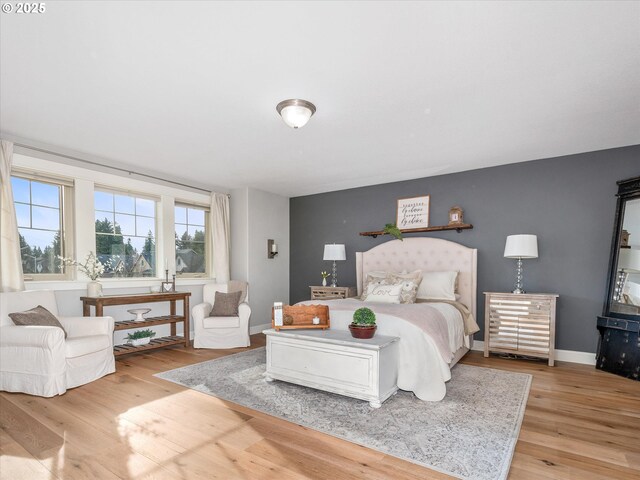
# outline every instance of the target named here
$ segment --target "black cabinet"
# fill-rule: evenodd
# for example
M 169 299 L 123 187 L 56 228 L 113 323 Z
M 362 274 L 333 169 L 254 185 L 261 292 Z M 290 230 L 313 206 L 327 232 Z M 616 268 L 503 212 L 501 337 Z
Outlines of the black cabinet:
M 600 333 L 600 340 L 596 368 L 636 380 L 640 380 L 640 321 L 605 317 L 597 317 L 597 327 Z

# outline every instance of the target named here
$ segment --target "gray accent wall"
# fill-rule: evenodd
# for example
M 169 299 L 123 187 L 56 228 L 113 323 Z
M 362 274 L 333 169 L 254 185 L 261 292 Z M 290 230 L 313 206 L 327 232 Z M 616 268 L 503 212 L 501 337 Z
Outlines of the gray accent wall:
M 290 303 L 309 299 L 309 286 L 321 284 L 320 270 L 331 270 L 331 262 L 322 261 L 324 243 L 345 243 L 348 261 L 338 262 L 338 285 L 355 285 L 355 251 L 365 251 L 392 238 L 388 236 L 362 237 L 358 232 L 381 230 L 385 223 L 395 222 L 397 198 L 431 194 L 430 225 L 447 225 L 449 208 L 457 204 L 464 209 L 464 221 L 474 225 L 473 229 L 460 232 L 450 231 L 407 235 L 443 238 L 478 249 L 478 322 L 482 329 L 475 338 L 484 339 L 484 291 L 512 291 L 515 280 L 515 261 L 502 256 L 507 235 L 526 233 L 538 235 L 539 259 L 524 260 L 524 282 L 526 291 L 559 293 L 555 348 L 594 353 L 597 348 L 596 316 L 602 312 L 615 211 L 617 186 L 616 181 L 640 175 L 640 145 L 533 161 L 431 177 L 294 198 L 290 199 Z

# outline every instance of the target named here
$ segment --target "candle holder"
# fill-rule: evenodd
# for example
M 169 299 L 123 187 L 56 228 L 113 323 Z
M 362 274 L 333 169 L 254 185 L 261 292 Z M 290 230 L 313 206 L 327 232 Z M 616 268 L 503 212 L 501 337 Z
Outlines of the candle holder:
M 167 292 L 175 292 L 175 275 L 176 274 L 172 275 L 172 281 L 169 281 L 168 276 L 168 269 L 166 269 L 165 272 L 165 279 L 166 280 L 161 283 L 161 291 L 166 293 Z

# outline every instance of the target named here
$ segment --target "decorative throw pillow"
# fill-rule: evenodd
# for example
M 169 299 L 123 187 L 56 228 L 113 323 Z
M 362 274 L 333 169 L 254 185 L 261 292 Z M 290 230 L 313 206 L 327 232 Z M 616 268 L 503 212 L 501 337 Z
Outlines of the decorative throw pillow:
M 423 277 L 418 289 L 417 298 L 431 300 L 444 300 L 455 301 L 455 285 L 458 274 L 458 271 L 444 271 L 442 272 L 423 272 Z
M 400 303 L 407 304 L 415 303 L 418 289 L 422 279 L 422 270 L 418 270 L 408 273 L 392 273 L 391 276 L 392 283 L 402 283 L 402 289 L 400 295 Z
M 390 278 L 390 273 L 383 271 L 372 271 L 368 272 L 364 279 L 361 299 L 364 301 L 366 297 L 370 291 L 371 287 L 379 285 L 388 285 L 393 283 Z
M 387 285 L 370 285 L 366 296 L 362 301 L 396 304 L 400 303 L 400 294 L 402 290 L 402 283 L 397 284 Z
M 15 325 L 22 326 L 28 326 L 32 325 L 39 326 L 52 326 L 61 328 L 63 330 L 65 338 L 67 338 L 67 333 L 62 325 L 54 315 L 45 308 L 40 305 L 24 312 L 10 313 L 9 316 Z
M 242 294 L 242 291 L 227 293 L 216 291 L 215 294 L 214 304 L 209 316 L 212 317 L 223 317 L 238 316 L 238 308 Z

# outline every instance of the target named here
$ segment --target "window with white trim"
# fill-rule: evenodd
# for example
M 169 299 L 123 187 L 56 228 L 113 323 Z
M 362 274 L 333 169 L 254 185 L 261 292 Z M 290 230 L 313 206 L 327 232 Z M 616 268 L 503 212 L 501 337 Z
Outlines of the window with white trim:
M 68 278 L 68 274 L 62 270 L 59 256 L 66 256 L 71 249 L 70 242 L 65 239 L 72 239 L 70 216 L 65 213 L 70 210 L 73 182 L 51 177 L 15 172 L 11 178 L 11 182 L 18 226 L 20 247 L 24 280 L 62 280 Z
M 94 194 L 95 210 L 96 254 L 98 258 L 106 267 L 104 277 L 156 277 L 156 222 L 157 200 L 147 196 L 96 188 Z
M 209 208 L 200 206 L 183 204 L 175 204 L 175 246 L 176 276 L 181 277 L 206 277 L 209 270 L 209 230 L 208 226 Z

